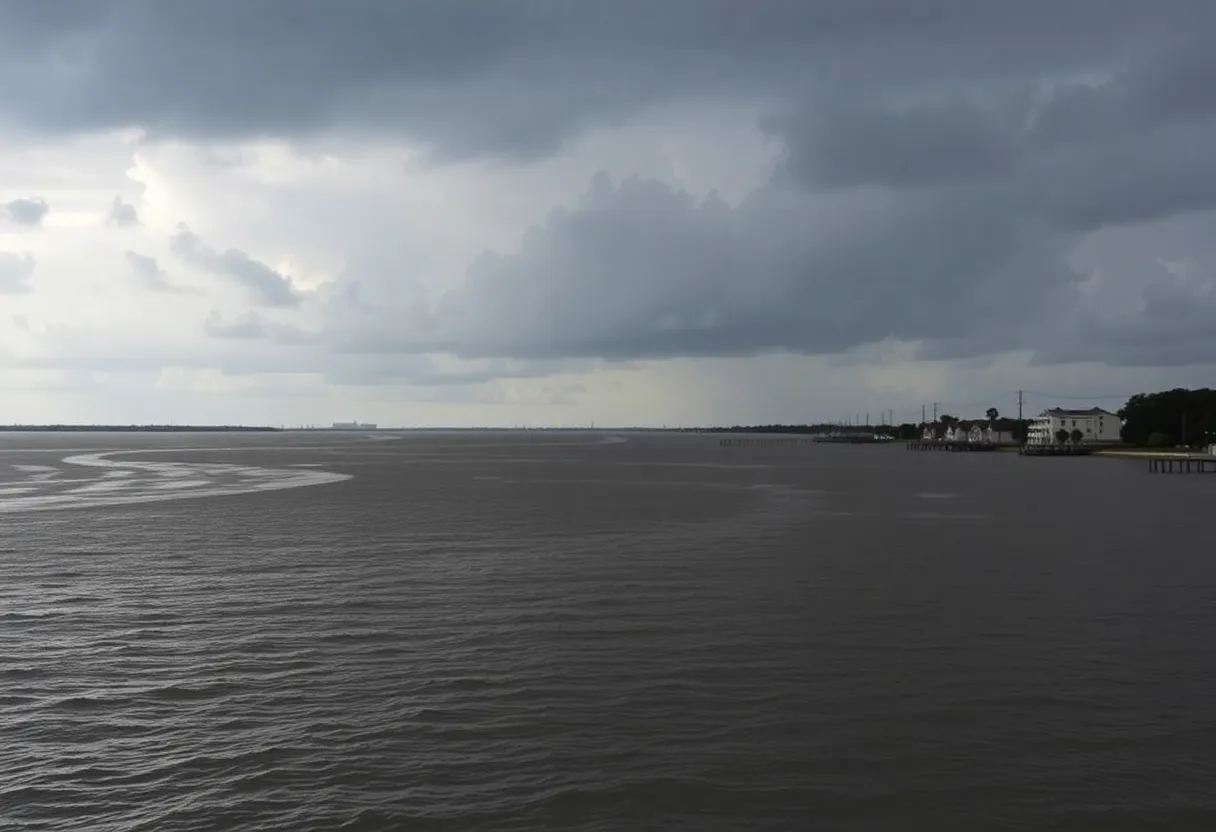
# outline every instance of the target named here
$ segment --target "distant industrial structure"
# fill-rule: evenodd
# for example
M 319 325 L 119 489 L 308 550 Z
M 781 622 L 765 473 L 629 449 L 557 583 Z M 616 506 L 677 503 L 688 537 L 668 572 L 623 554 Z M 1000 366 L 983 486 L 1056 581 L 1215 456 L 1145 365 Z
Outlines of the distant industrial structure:
M 334 422 L 331 429 L 336 430 L 375 430 L 379 428 L 376 423 L 361 423 L 356 420 L 351 422 Z

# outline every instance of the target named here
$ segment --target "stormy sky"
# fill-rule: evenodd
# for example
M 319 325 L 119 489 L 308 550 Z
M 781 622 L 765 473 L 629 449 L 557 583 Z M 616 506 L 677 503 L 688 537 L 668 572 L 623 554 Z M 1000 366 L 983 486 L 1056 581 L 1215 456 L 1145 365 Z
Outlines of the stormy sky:
M 898 420 L 919 419 L 922 404 L 959 415 L 1015 411 L 1019 388 L 1030 411 L 1054 404 L 1118 406 L 1132 392 L 1213 382 L 1216 342 L 1216 4 L 1206 0 L 585 0 L 0 0 L 0 421 L 320 423 L 355 418 L 395 425 L 700 424 L 841 419 L 893 410 Z

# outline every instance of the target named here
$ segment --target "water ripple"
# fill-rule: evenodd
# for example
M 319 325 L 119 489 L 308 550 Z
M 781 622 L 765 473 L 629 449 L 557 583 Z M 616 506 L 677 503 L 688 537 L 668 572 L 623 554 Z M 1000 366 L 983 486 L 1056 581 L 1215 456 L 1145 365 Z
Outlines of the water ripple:
M 1009 524 L 1010 494 L 956 501 L 966 512 L 923 513 L 923 496 L 964 493 L 953 469 L 851 481 L 852 469 L 801 468 L 768 456 L 739 465 L 696 463 L 707 451 L 678 439 L 618 443 L 382 443 L 341 489 L 250 490 L 231 500 L 95 506 L 79 511 L 7 514 L 0 564 L 0 815 L 6 829 L 174 830 L 1046 828 L 1097 818 L 1107 829 L 1134 821 L 1181 830 L 1211 810 L 1214 661 L 1204 646 L 1216 621 L 1211 562 L 1138 550 L 1134 524 L 1114 531 L 1093 558 L 1084 546 L 1052 546 L 1046 531 L 1116 526 L 1105 492 L 1053 484 L 1078 496 L 1063 518 L 1029 509 Z M 280 448 L 176 450 L 173 463 L 221 480 L 238 470 L 345 471 L 342 453 L 283 440 Z M 1177 534 L 1193 505 L 1138 495 Z M 28 454 L 17 476 L 49 474 L 60 456 Z M 664 474 L 634 487 L 649 462 Z

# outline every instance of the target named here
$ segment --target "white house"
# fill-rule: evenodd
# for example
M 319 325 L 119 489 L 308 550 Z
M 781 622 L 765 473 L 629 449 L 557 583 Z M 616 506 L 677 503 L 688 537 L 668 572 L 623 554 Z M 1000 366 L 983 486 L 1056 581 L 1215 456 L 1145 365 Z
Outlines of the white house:
M 1055 408 L 1047 410 L 1041 415 L 1032 421 L 1028 428 L 1027 437 L 1027 444 L 1055 444 L 1058 431 L 1063 430 L 1071 435 L 1074 430 L 1079 430 L 1082 435 L 1082 441 L 1088 443 L 1117 443 L 1121 441 L 1120 431 L 1122 427 L 1122 420 L 1115 414 L 1097 407 L 1086 409 L 1075 409 Z
M 1012 443 L 1016 441 L 1014 432 L 1010 430 L 993 429 L 991 426 L 985 429 L 985 438 L 987 442 L 999 444 Z
M 969 442 L 982 442 L 988 444 L 1003 444 L 1015 441 L 1011 430 L 994 427 L 994 423 L 984 420 L 965 420 L 960 423 L 959 427 L 964 436 L 959 439 L 965 438 Z M 1006 420 L 998 420 L 995 424 L 999 425 L 1004 424 Z

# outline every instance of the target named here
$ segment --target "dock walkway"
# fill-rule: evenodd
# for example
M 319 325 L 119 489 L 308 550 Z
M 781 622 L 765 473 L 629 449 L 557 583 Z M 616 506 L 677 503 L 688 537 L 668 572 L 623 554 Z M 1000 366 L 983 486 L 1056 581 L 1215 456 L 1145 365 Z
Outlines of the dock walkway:
M 1153 457 L 1148 460 L 1148 471 L 1156 473 L 1216 473 L 1216 456 L 1205 455 L 1201 456 L 1183 456 Z

